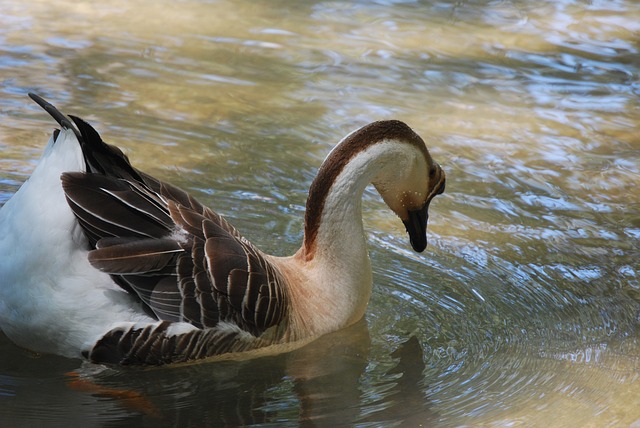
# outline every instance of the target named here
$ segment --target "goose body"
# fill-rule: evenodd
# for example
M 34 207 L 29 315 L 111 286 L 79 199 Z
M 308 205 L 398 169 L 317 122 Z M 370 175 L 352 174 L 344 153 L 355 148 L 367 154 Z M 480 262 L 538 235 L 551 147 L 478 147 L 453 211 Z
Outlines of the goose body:
M 290 257 L 269 256 L 255 247 L 224 219 L 181 190 L 135 169 L 118 148 L 104 143 L 96 131 L 80 118 L 64 115 L 38 95 L 29 95 L 61 125 L 52 135 L 33 174 L 0 210 L 0 328 L 14 343 L 35 351 L 84 358 L 94 362 L 124 364 L 164 364 L 300 343 L 347 326 L 362 318 L 371 294 L 371 269 L 362 221 L 361 202 L 365 187 L 372 182 L 388 205 L 404 222 L 414 250 L 421 252 L 426 246 L 427 209 L 432 198 L 444 190 L 445 176 L 439 165 L 432 160 L 422 139 L 401 121 L 376 121 L 346 136 L 328 155 L 310 189 L 305 216 L 304 241 L 299 251 Z

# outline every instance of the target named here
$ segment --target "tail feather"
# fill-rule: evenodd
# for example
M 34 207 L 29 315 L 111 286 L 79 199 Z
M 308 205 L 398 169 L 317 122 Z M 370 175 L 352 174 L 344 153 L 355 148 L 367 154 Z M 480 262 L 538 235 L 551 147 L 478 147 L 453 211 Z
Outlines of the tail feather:
M 66 116 L 53 105 L 34 93 L 28 93 L 29 97 L 41 107 L 64 129 L 68 129 L 73 131 L 81 146 L 86 167 L 86 172 L 91 173 L 97 173 L 112 177 L 135 181 L 136 182 L 146 183 L 139 171 L 132 167 L 126 155 L 118 148 L 104 142 L 96 130 L 84 120 L 78 117 L 72 115 Z M 54 131 L 54 139 L 60 131 Z
M 80 142 L 87 167 L 87 172 L 96 173 L 128 180 L 136 182 L 140 182 L 144 183 L 144 180 L 138 171 L 132 167 L 127 157 L 118 147 L 105 143 L 94 128 L 81 118 L 69 114 L 81 135 Z
M 73 121 L 62 113 L 54 106 L 36 94 L 32 93 L 28 93 L 29 97 L 34 101 L 41 107 L 63 128 L 72 130 L 78 139 L 79 140 L 81 139 L 81 135 L 78 129 L 74 126 Z M 58 139 L 56 138 L 59 131 L 54 135 L 54 139 Z

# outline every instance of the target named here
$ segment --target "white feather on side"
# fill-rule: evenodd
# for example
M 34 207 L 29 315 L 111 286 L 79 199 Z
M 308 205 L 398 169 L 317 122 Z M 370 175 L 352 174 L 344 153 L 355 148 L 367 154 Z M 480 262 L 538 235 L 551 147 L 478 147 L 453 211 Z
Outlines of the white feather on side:
M 61 173 L 69 171 L 85 171 L 84 161 L 78 140 L 71 130 L 62 129 L 55 140 L 52 135 L 34 172 L 18 191 L 0 210 L 0 229 L 6 232 L 0 236 L 0 296 L 0 323 L 5 334 L 18 345 L 37 351 L 52 352 L 71 357 L 80 357 L 80 350 L 90 342 L 94 342 L 104 333 L 106 325 L 124 321 L 154 321 L 144 313 L 128 294 L 115 285 L 109 276 L 93 268 L 87 260 L 87 246 L 86 239 L 66 201 L 60 179 Z

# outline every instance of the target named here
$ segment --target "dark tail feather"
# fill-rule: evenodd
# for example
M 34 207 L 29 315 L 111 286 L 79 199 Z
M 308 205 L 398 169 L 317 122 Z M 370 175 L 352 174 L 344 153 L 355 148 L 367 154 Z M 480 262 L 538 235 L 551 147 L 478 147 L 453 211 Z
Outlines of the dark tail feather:
M 68 115 L 72 120 L 82 136 L 80 140 L 87 168 L 87 172 L 98 173 L 108 176 L 143 183 L 145 182 L 142 177 L 136 169 L 132 167 L 127 157 L 118 147 L 105 143 L 94 128 L 81 118 L 72 115 Z
M 80 133 L 76 127 L 74 126 L 73 121 L 62 113 L 54 106 L 45 100 L 41 97 L 33 93 L 28 93 L 29 97 L 34 101 L 48 113 L 62 128 L 67 129 L 71 129 L 79 140 L 82 138 Z
M 137 170 L 131 166 L 128 159 L 119 148 L 108 144 L 103 141 L 97 131 L 83 119 L 72 115 L 66 116 L 62 113 L 53 105 L 34 93 L 28 93 L 29 97 L 45 110 L 62 128 L 72 130 L 80 143 L 85 161 L 87 172 L 92 173 L 97 173 L 112 177 L 129 180 L 146 184 L 146 182 Z

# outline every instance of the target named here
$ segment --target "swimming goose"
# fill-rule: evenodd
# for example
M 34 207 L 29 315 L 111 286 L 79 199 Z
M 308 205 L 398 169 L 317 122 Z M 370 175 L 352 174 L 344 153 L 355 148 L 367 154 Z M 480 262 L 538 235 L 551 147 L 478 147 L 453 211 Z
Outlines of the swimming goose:
M 117 147 L 106 144 L 92 126 L 76 116 L 66 116 L 38 95 L 28 95 L 59 123 L 32 175 L 0 211 L 0 327 L 13 342 L 32 350 L 110 364 L 158 365 L 264 349 L 279 349 L 288 344 L 301 344 L 327 333 L 351 325 L 363 317 L 372 290 L 372 277 L 361 213 L 362 193 L 371 182 L 391 209 L 403 220 L 414 250 L 421 253 L 427 246 L 426 230 L 429 204 L 434 196 L 444 191 L 445 175 L 439 165 L 433 161 L 422 139 L 400 120 L 373 122 L 346 136 L 327 156 L 310 188 L 306 206 L 303 246 L 289 258 L 264 254 L 243 237 L 230 223 L 182 190 L 132 167 L 127 157 Z

